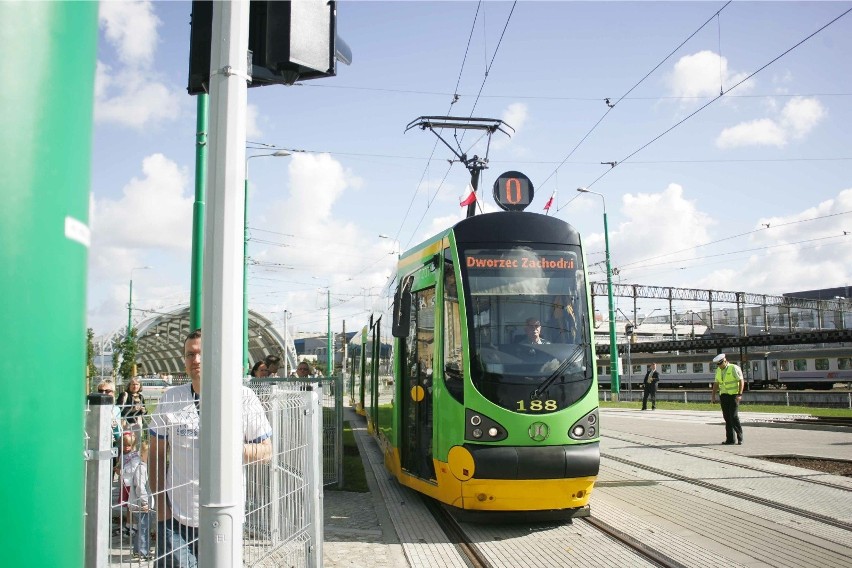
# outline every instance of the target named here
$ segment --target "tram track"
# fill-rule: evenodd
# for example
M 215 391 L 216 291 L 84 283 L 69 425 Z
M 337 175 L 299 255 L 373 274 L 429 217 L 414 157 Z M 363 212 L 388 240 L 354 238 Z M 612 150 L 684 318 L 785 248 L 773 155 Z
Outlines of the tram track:
M 686 451 L 673 448 L 654 446 L 657 449 L 677 454 L 712 462 L 741 468 L 756 472 L 783 478 L 796 480 L 812 484 L 826 487 L 846 492 L 852 492 L 852 488 L 802 475 L 785 474 L 759 467 L 714 457 L 706 456 L 700 456 Z M 635 444 L 635 440 L 619 437 L 607 432 L 607 438 Z M 675 441 L 647 435 L 642 436 L 665 443 L 677 443 Z
M 653 473 L 730 496 L 753 502 L 758 504 L 841 529 L 852 532 L 852 523 L 842 521 L 817 513 L 809 511 L 790 505 L 785 504 L 740 491 L 733 490 L 708 482 L 675 473 L 607 453 L 602 452 L 601 457 Z
M 423 502 L 428 510 L 447 537 L 457 548 L 472 568 L 493 568 L 491 564 L 474 543 L 472 543 L 459 523 L 439 502 L 433 499 L 423 496 Z
M 645 559 L 661 568 L 687 568 L 687 566 L 670 557 L 662 552 L 645 544 L 639 540 L 593 516 L 580 519 L 598 530 L 604 533 L 612 539 L 629 548 Z

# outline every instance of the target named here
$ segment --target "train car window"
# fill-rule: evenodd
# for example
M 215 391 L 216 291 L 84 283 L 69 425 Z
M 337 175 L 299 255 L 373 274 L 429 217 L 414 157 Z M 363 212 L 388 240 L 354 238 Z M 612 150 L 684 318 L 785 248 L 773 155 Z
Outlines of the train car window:
M 793 362 L 794 370 L 797 371 L 806 371 L 807 369 L 807 360 L 805 359 L 795 359 Z
M 672 365 L 667 363 L 665 363 L 661 365 L 661 372 L 664 374 L 671 374 L 672 370 Z
M 443 283 L 444 299 L 444 380 L 447 390 L 454 399 L 461 403 L 464 403 L 464 393 L 462 347 L 461 324 L 459 309 L 458 293 L 453 263 L 445 261 L 444 266 L 444 279 Z
M 643 372 L 642 365 L 640 364 L 638 365 L 632 365 L 632 373 L 635 374 L 640 374 Z
M 790 371 L 790 361 L 788 360 L 782 360 L 784 359 L 780 360 L 780 369 L 782 372 L 786 372 Z
M 829 358 L 816 358 L 815 361 L 815 366 L 816 370 L 820 370 L 822 371 L 829 370 Z
M 852 358 L 840 357 L 842 358 L 838 358 L 838 370 L 847 370 L 852 369 Z
M 676 367 L 676 372 L 679 374 L 686 374 L 687 372 L 687 364 L 685 363 L 678 363 Z
M 703 373 L 704 371 L 704 364 L 702 363 L 693 363 L 693 373 Z

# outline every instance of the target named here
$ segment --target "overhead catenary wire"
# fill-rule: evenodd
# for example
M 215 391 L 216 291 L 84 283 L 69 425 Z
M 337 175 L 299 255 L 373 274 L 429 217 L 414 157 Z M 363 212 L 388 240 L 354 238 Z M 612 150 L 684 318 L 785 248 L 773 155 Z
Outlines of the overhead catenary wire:
M 671 51 L 649 71 L 613 103 L 606 99 L 607 109 L 589 130 L 580 139 L 555 169 L 539 185 L 540 188 L 544 188 L 548 182 L 565 163 L 597 128 L 601 123 L 617 105 L 669 59 L 684 45 L 710 22 L 716 16 L 730 4 L 732 0 L 728 0 L 724 5 L 694 31 L 675 48 Z M 575 196 L 556 210 L 556 213 L 573 201 L 578 196 Z
M 656 136 L 633 151 L 622 159 L 617 161 L 616 165 L 606 170 L 585 187 L 590 188 L 616 168 L 661 138 L 702 111 L 709 106 L 724 96 L 730 91 L 735 89 L 783 57 L 809 40 L 848 14 L 852 9 L 849 8 L 792 46 L 770 60 L 732 86 L 725 92 L 720 94 L 701 106 L 697 109 Z

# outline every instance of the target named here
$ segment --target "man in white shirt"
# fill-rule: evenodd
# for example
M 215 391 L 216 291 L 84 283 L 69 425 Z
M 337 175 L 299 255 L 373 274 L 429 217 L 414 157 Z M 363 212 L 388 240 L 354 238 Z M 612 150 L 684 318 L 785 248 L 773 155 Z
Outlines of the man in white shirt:
M 163 393 L 156 410 L 151 416 L 150 431 L 150 487 L 155 496 L 158 526 L 157 537 L 157 565 L 178 568 L 197 568 L 197 543 L 199 519 L 199 470 L 201 393 L 201 329 L 189 334 L 184 343 L 185 366 L 187 374 L 192 378 L 190 383 L 169 388 Z M 272 454 L 271 438 L 272 430 L 260 401 L 251 389 L 242 386 L 243 462 L 267 461 Z

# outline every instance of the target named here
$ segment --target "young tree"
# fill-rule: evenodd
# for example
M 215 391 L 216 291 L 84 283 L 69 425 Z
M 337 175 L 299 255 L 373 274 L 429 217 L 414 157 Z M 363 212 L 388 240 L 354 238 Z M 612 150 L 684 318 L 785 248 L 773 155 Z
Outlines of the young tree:
M 117 376 L 122 378 L 125 382 L 131 378 L 134 374 L 136 361 L 137 345 L 137 329 L 131 328 L 130 334 L 125 336 L 114 351 L 113 361 L 114 363 L 114 368 L 117 368 Z M 120 365 L 115 366 L 120 356 Z
M 97 370 L 94 361 L 94 346 L 93 342 L 94 332 L 92 328 L 87 328 L 87 354 L 86 375 L 88 379 L 97 375 Z

